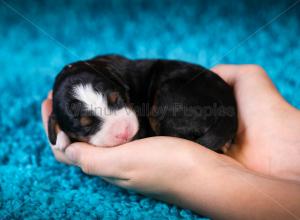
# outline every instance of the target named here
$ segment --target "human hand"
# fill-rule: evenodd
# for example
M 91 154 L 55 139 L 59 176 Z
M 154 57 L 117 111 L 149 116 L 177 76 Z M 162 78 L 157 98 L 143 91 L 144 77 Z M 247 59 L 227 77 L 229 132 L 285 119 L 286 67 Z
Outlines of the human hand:
M 215 72 L 234 88 L 234 90 L 238 105 L 238 114 L 239 123 L 237 136 L 234 144 L 226 154 L 249 169 L 260 173 L 285 178 L 283 177 L 294 179 L 295 170 L 300 166 L 298 158 L 296 143 L 300 143 L 299 133 L 300 127 L 300 115 L 299 111 L 288 104 L 280 95 L 265 72 L 261 67 L 254 65 L 220 65 L 211 69 Z M 43 112 L 44 125 L 46 126 L 49 115 L 52 109 L 52 95 L 50 92 L 48 98 L 43 104 Z M 52 148 L 55 157 L 60 161 L 70 164 L 72 163 L 63 152 Z M 149 144 L 149 149 L 153 145 L 157 146 L 156 141 L 160 141 L 161 137 L 156 137 L 143 141 L 143 146 Z M 125 145 L 124 151 L 137 145 L 140 151 L 144 148 L 139 145 L 140 140 Z M 180 145 L 182 140 L 164 137 L 163 139 L 175 145 Z M 228 158 L 224 155 L 219 155 L 220 158 L 224 157 L 228 162 Z M 189 145 L 195 145 L 190 142 Z
M 270 188 L 269 182 L 259 179 L 252 179 L 254 173 L 263 174 L 293 180 L 299 180 L 299 156 L 298 152 L 300 140 L 298 132 L 300 127 L 300 118 L 299 111 L 290 106 L 279 94 L 263 69 L 254 65 L 221 65 L 212 69 L 228 83 L 233 86 L 238 105 L 239 121 L 239 126 L 235 144 L 230 149 L 226 155 L 220 155 L 197 144 L 183 139 L 168 137 L 153 137 L 135 141 L 113 148 L 94 147 L 84 143 L 75 143 L 69 146 L 64 153 L 53 149 L 56 159 L 64 163 L 77 165 L 86 173 L 100 176 L 104 179 L 114 184 L 198 211 L 204 214 L 213 215 L 218 209 L 219 215 L 224 208 L 224 203 L 229 203 L 227 196 L 232 196 L 235 192 L 228 189 L 241 187 L 240 191 L 247 190 L 244 194 L 250 197 L 257 195 L 244 184 L 236 180 L 237 176 L 251 176 L 249 182 L 254 181 L 256 185 L 260 180 L 266 191 L 275 187 Z M 47 99 L 43 104 L 42 112 L 45 128 L 52 108 L 52 99 Z M 241 206 L 245 203 L 231 205 L 235 211 L 237 206 Z M 276 182 L 276 186 L 282 187 L 281 183 Z M 219 181 L 226 176 L 226 182 Z M 297 195 L 298 191 L 294 192 L 290 195 Z M 215 204 L 213 211 L 211 204 Z M 228 190 L 224 193 L 224 187 Z M 284 196 L 280 194 L 278 198 Z
M 237 136 L 234 144 L 226 154 L 239 162 L 249 169 L 266 175 L 295 180 L 300 180 L 300 161 L 299 159 L 300 137 L 299 133 L 300 129 L 300 112 L 285 101 L 279 93 L 263 69 L 256 65 L 220 65 L 211 69 L 215 72 L 234 88 L 235 95 L 238 105 L 238 117 L 239 123 Z
M 193 172 L 200 171 L 196 168 L 200 163 L 210 164 L 211 170 L 205 169 L 204 172 L 212 172 L 215 166 L 216 161 L 221 164 L 223 160 L 220 161 L 220 155 L 201 146 L 193 142 L 183 139 L 168 137 L 152 137 L 130 142 L 117 147 L 107 148 L 97 147 L 84 143 L 74 143 L 67 147 L 64 152 L 57 149 L 51 146 L 53 152 L 56 159 L 61 162 L 78 166 L 87 174 L 100 176 L 107 181 L 119 186 L 147 194 L 157 194 L 159 195 L 172 193 L 169 191 L 176 187 L 169 184 L 177 185 L 176 189 L 182 184 L 180 180 L 185 180 L 194 178 Z M 46 129 L 47 127 L 48 119 L 52 109 L 51 93 L 49 93 L 48 99 L 43 102 L 42 110 L 43 122 Z

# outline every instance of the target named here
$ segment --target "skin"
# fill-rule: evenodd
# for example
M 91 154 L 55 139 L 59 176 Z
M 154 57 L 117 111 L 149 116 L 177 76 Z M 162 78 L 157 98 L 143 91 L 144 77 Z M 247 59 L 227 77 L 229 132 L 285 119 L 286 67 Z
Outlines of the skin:
M 219 65 L 212 69 L 228 83 L 233 86 L 238 105 L 239 119 L 238 132 L 236 142 L 225 155 L 218 154 L 188 140 L 170 137 L 153 137 L 130 142 L 117 147 L 109 148 L 94 147 L 85 143 L 75 143 L 67 147 L 66 151 L 62 152 L 52 148 L 54 155 L 58 161 L 79 167 L 87 174 L 96 175 L 113 184 L 171 203 L 190 209 L 215 219 L 300 219 L 300 111 L 288 104 L 278 92 L 265 72 L 261 67 L 254 65 Z M 47 127 L 47 121 L 52 108 L 51 92 L 42 105 L 43 126 Z

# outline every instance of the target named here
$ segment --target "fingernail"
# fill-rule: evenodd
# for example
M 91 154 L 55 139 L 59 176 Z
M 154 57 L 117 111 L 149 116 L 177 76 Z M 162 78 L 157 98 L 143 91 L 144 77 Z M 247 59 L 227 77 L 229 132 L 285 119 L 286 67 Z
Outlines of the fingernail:
M 75 146 L 70 146 L 66 148 L 65 153 L 66 157 L 73 163 L 76 165 L 78 162 L 78 155 L 77 151 L 78 152 Z

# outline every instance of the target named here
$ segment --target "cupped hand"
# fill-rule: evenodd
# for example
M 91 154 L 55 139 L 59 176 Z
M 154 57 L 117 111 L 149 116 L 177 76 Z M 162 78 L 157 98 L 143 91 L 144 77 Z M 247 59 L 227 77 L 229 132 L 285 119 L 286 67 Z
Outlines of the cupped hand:
M 287 194 L 274 194 L 279 193 L 278 187 L 283 187 L 282 183 L 267 179 L 254 179 L 254 174 L 280 179 L 300 181 L 300 156 L 299 152 L 300 146 L 300 112 L 288 104 L 280 95 L 263 69 L 255 65 L 219 65 L 212 69 L 229 84 L 234 88 L 234 92 L 237 100 L 239 125 L 235 142 L 226 154 L 222 155 L 207 149 L 196 143 L 182 139 L 170 137 L 154 137 L 138 140 L 115 147 L 109 148 L 95 147 L 85 143 L 74 143 L 67 147 L 64 152 L 56 150 L 52 147 L 52 151 L 58 161 L 79 166 L 85 173 L 99 176 L 111 183 L 176 204 L 216 217 L 223 216 L 231 216 L 228 211 L 231 205 L 232 210 L 241 209 L 244 203 L 231 204 L 229 197 L 236 196 L 234 189 L 239 189 L 244 192 L 244 202 L 251 206 L 252 198 L 258 192 L 249 190 L 250 185 L 259 183 L 266 192 L 270 189 L 276 198 L 285 198 Z M 52 110 L 51 92 L 43 103 L 42 108 L 43 123 L 46 129 L 48 118 Z M 261 213 L 271 213 L 279 204 L 267 203 L 269 209 L 263 209 Z M 294 196 L 300 193 L 293 184 L 288 195 Z M 241 210 L 237 216 L 242 217 L 244 213 Z M 291 209 L 295 209 L 295 203 L 291 203 Z M 273 184 L 272 188 L 267 184 Z M 224 204 L 228 206 L 224 210 Z M 283 210 L 283 214 L 289 213 Z
M 227 155 L 238 161 L 249 169 L 264 174 L 281 178 L 300 180 L 300 112 L 285 101 L 279 93 L 266 73 L 262 68 L 256 65 L 220 65 L 211 69 L 214 71 L 232 86 L 233 86 L 238 105 L 238 121 L 239 119 L 238 133 L 234 144 L 227 153 Z
M 107 181 L 117 185 L 147 194 L 157 194 L 168 193 L 171 188 L 170 183 L 180 185 L 182 180 L 186 180 L 188 178 L 192 179 L 194 175 L 192 171 L 199 172 L 196 168 L 202 163 L 207 164 L 211 171 L 205 168 L 204 172 L 211 172 L 219 166 L 221 167 L 229 159 L 224 159 L 218 154 L 190 141 L 178 138 L 166 137 L 152 137 L 134 141 L 115 147 L 108 148 L 96 147 L 86 143 L 74 143 L 67 147 L 65 151 L 58 150 L 51 146 L 53 152 L 56 159 L 61 162 L 78 166 L 87 174 L 100 176 Z M 44 126 L 47 128 L 47 121 L 52 109 L 51 92 L 48 97 L 42 104 L 42 113 Z

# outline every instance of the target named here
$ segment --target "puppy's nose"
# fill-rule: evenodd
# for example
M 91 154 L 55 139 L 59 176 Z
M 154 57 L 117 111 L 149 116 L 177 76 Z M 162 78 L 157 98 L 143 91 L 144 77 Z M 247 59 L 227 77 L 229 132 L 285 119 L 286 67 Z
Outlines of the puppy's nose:
M 121 140 L 126 141 L 129 139 L 129 135 L 126 133 L 120 133 L 122 134 L 118 134 L 116 137 L 116 138 Z
M 115 136 L 116 138 L 125 142 L 129 140 L 131 138 L 130 136 L 129 127 L 128 125 L 125 129 L 125 130 L 120 133 L 119 133 Z

